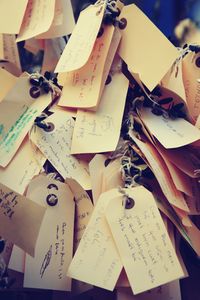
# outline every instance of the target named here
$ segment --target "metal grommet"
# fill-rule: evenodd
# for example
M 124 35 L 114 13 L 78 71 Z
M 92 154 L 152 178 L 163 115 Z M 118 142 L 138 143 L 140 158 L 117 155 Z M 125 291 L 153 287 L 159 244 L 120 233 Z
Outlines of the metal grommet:
M 46 187 L 49 189 L 53 189 L 58 190 L 58 189 L 57 185 L 52 183 L 53 184 L 50 184 Z
M 50 194 L 46 197 L 46 201 L 49 206 L 53 206 L 57 205 L 58 201 L 58 199 L 56 195 L 54 194 Z
M 121 30 L 125 29 L 127 25 L 127 20 L 125 18 L 121 18 L 123 19 L 120 19 L 119 24 L 120 25 L 118 25 Z
M 111 83 L 112 79 L 111 75 L 108 75 L 107 79 L 106 80 L 105 85 L 107 85 Z
M 200 57 L 198 57 L 195 61 L 196 66 L 199 68 L 200 68 Z
M 40 96 L 40 89 L 38 87 L 34 86 L 30 88 L 29 93 L 31 97 L 36 99 L 37 98 Z
M 104 29 L 105 28 L 101 27 L 98 33 L 97 38 L 99 38 L 103 35 L 104 31 Z
M 47 122 L 46 125 L 47 125 L 44 129 L 44 131 L 48 132 L 52 132 L 53 131 L 55 127 L 53 123 L 49 122 Z
M 134 207 L 135 203 L 135 201 L 131 198 L 126 196 L 125 203 L 125 209 L 130 209 Z

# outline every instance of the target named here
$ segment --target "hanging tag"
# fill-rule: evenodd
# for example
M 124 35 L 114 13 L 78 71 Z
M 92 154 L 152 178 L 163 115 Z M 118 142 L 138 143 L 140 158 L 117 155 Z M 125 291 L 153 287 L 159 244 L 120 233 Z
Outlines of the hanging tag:
M 115 286 L 119 276 L 122 269 L 122 266 L 119 255 L 116 248 L 111 234 L 105 218 L 105 210 L 109 199 L 116 198 L 120 193 L 116 190 L 112 190 L 108 192 L 101 195 L 95 207 L 87 227 L 80 242 L 79 246 L 75 254 L 68 270 L 68 276 L 81 281 L 109 290 L 113 290 Z
M 123 197 L 119 197 L 111 200 L 110 201 L 106 209 L 106 217 L 122 260 L 126 272 L 132 289 L 134 294 L 140 293 L 169 282 L 182 277 L 184 275 L 177 257 L 158 209 L 155 201 L 151 193 L 144 188 L 140 186 L 127 191 L 128 198 L 125 202 L 125 208 L 123 205 Z
M 62 55 L 56 67 L 55 72 L 67 72 L 79 69 L 80 68 L 85 65 L 88 60 L 91 53 L 99 30 L 102 22 L 107 1 L 100 1 L 99 4 L 94 5 L 90 5 L 88 8 L 81 12 L 77 23 Z
M 24 16 L 21 28 L 18 36 L 16 40 L 18 42 L 29 39 L 42 33 L 47 31 L 50 27 L 52 23 L 54 17 L 55 5 L 55 0 L 29 0 L 28 3 Z M 17 8 L 16 11 L 18 10 Z
M 179 52 L 149 19 L 143 13 L 136 5 L 132 4 L 124 7 L 119 17 L 119 18 L 124 26 L 121 27 L 122 39 L 120 44 L 119 53 L 121 57 L 127 64 L 129 70 L 133 73 L 139 74 L 141 80 L 151 92 L 164 76 L 174 62 L 179 56 Z
M 72 137 L 75 122 L 71 116 L 67 112 L 63 111 L 57 111 L 46 119 L 46 123 L 49 128 L 48 130 L 41 129 L 36 126 L 33 129 L 30 137 L 32 141 L 40 150 L 44 155 L 52 164 L 55 168 L 61 175 L 64 179 L 67 178 L 73 178 L 77 180 L 86 190 L 91 188 L 90 176 L 89 175 L 87 162 L 78 159 L 70 154 L 70 152 Z
M 44 175 L 40 175 L 32 180 L 27 191 L 27 196 L 36 203 L 46 207 L 46 211 L 39 234 L 35 252 L 35 257 L 26 256 L 25 264 L 24 287 L 35 288 L 59 290 L 67 291 L 71 290 L 71 279 L 66 277 L 66 273 L 70 262 L 72 258 L 73 248 L 74 211 L 74 206 L 73 195 L 67 185 L 51 179 Z
M 117 73 L 112 76 L 112 82 L 105 87 L 98 111 L 96 112 L 90 112 L 78 110 L 73 136 L 72 143 L 71 153 L 94 153 L 103 152 L 114 151 L 117 145 L 119 139 L 122 120 L 128 86 L 129 82 L 125 76 L 121 73 Z M 120 87 L 119 89 L 116 87 Z
M 34 256 L 35 252 L 35 248 L 39 233 L 46 209 L 42 206 L 37 204 L 12 190 L 0 183 L 0 235 L 12 242 L 18 246 L 31 255 Z

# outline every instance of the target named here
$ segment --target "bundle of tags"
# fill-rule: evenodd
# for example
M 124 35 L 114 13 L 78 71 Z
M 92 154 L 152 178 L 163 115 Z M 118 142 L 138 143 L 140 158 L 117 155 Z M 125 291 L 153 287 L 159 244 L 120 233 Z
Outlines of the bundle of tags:
M 82 11 L 75 26 L 71 1 L 50 1 L 44 0 L 12 1 L 12 11 L 6 1 L 1 1 L 0 7 L 2 14 L 0 21 L 2 48 L 1 56 L 5 59 L 5 53 L 9 53 L 4 63 L 4 69 L 8 66 L 12 74 L 0 68 L 0 215 L 1 287 L 9 286 L 9 268 L 24 273 L 24 287 L 80 292 L 90 290 L 94 286 L 112 291 L 116 288 L 118 299 L 181 299 L 179 284 L 179 279 L 188 275 L 179 251 L 179 237 L 185 239 L 196 254 L 200 256 L 200 232 L 191 217 L 199 214 L 200 141 L 200 81 L 200 48 L 196 45 L 187 45 L 182 49 L 175 48 L 144 14 L 133 4 L 126 6 L 120 1 L 98 1 Z M 57 79 L 47 72 L 43 75 L 23 73 L 18 76 L 13 75 L 19 68 L 14 34 L 18 34 L 17 41 L 26 40 L 26 47 L 36 49 L 41 47 L 45 50 L 43 68 L 58 73 Z M 73 32 L 60 54 L 55 56 L 55 39 Z M 7 8 L 16 15 L 14 28 L 5 19 Z

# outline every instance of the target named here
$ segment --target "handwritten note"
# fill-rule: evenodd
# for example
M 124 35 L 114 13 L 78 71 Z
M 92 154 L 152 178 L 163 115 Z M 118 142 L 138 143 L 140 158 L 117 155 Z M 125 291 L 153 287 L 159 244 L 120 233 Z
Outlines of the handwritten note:
M 194 122 L 198 120 L 197 119 L 200 113 L 200 84 L 197 80 L 199 79 L 199 67 L 197 63 L 195 63 L 199 60 L 200 54 L 189 53 L 183 60 L 183 79 L 186 95 L 187 105 L 192 118 L 193 118 Z
M 83 281 L 108 290 L 113 290 L 122 269 L 122 266 L 119 255 L 117 251 L 107 224 L 105 217 L 105 209 L 108 202 L 110 198 L 116 197 L 117 191 L 108 191 L 110 192 L 101 195 L 95 207 L 87 227 L 80 242 L 79 246 L 75 254 L 68 270 L 68 275 L 73 278 L 79 280 Z
M 24 285 L 25 287 L 49 289 L 66 291 L 71 289 L 71 279 L 66 277 L 66 273 L 70 262 L 72 258 L 73 244 L 74 212 L 74 206 L 73 195 L 67 185 L 48 178 L 45 176 L 41 175 L 32 180 L 27 191 L 27 196 L 36 203 L 46 207 L 46 212 L 39 234 L 34 258 L 27 255 L 25 263 L 25 270 Z M 50 198 L 55 199 L 58 203 L 54 206 L 49 206 L 47 202 Z
M 55 0 L 29 0 L 20 30 L 19 34 L 17 38 L 17 42 L 32 38 L 33 37 L 39 35 L 39 34 L 47 31 L 50 27 L 52 23 L 54 16 L 55 4 Z
M 31 135 L 31 139 L 44 155 L 52 164 L 61 175 L 65 178 L 74 178 L 86 189 L 90 189 L 91 185 L 89 173 L 87 169 L 88 165 L 87 163 L 83 161 L 78 159 L 70 154 L 70 150 L 71 146 L 72 136 L 74 128 L 74 122 L 73 118 L 63 111 L 58 111 L 60 112 L 55 113 L 46 119 L 47 123 L 53 124 L 54 128 L 53 131 L 49 132 L 37 127 L 32 131 Z
M 16 41 L 16 39 L 15 35 L 11 34 L 3 34 L 3 39 L 4 55 L 4 59 L 10 61 L 8 62 L 12 62 L 21 72 L 21 67 L 19 55 L 18 49 L 15 39 Z
M 100 28 L 105 9 L 106 3 L 105 1 L 95 5 L 91 5 L 80 14 L 78 21 L 75 27 L 63 53 L 56 67 L 55 72 L 67 72 L 75 70 L 80 68 L 84 66 L 88 60 L 93 48 L 98 32 Z
M 112 78 L 112 82 L 108 85 L 105 88 L 98 111 L 96 112 L 78 111 L 74 130 L 72 142 L 71 153 L 94 153 L 111 151 L 115 150 L 119 139 L 120 131 L 124 108 L 128 86 L 128 81 L 125 76 L 121 73 L 116 73 Z
M 172 179 L 165 163 L 162 158 L 159 154 L 155 147 L 151 144 L 147 142 L 145 143 L 134 137 L 134 135 L 131 135 L 131 136 L 142 152 L 147 160 L 148 163 L 153 172 L 164 194 L 169 202 L 176 207 L 177 207 L 185 211 L 189 212 L 189 209 L 184 199 L 184 197 L 182 193 L 176 189 L 176 187 Z
M 31 127 L 36 116 L 40 115 L 42 111 L 46 108 L 51 101 L 51 94 L 43 94 L 36 100 L 30 96 L 29 91 L 30 88 L 29 77 L 24 75 L 18 79 L 15 85 L 9 92 L 0 104 L 0 166 L 5 167 L 11 160 L 15 154 L 27 133 Z
M 152 194 L 144 188 L 140 186 L 128 191 L 128 196 L 134 200 L 134 206 L 130 209 L 125 209 L 122 204 L 123 197 L 119 197 L 111 200 L 106 209 L 106 216 L 121 258 L 131 286 L 134 294 L 140 293 L 182 277 L 183 273 L 182 269 L 177 258 L 164 224 Z
M 2 236 L 15 244 L 31 255 L 34 256 L 36 244 L 40 228 L 45 212 L 45 208 L 24 197 L 17 193 L 0 183 L 0 233 Z
M 71 34 L 74 28 L 75 24 L 75 23 L 71 1 L 72 0 L 56 0 L 55 7 L 54 18 L 50 27 L 48 31 L 36 37 L 36 38 L 45 39 L 51 39 L 64 36 Z
M 26 8 L 28 1 L 29 0 L 19 0 L 21 1 L 15 0 L 1 0 L 0 3 L 0 33 L 14 34 L 19 33 L 23 18 Z
M 74 196 L 75 206 L 75 219 L 74 240 L 74 250 L 76 250 L 77 249 L 84 232 L 86 228 L 93 211 L 93 205 L 91 200 L 89 196 L 85 190 L 73 179 L 66 179 L 65 183 L 66 182 L 71 190 Z
M 21 194 L 23 194 L 28 184 L 33 177 L 39 173 L 46 159 L 38 149 L 31 144 L 27 137 L 26 137 L 10 164 L 5 168 L 0 167 L 0 182 L 8 187 Z
M 121 30 L 122 36 L 122 40 L 120 44 L 119 53 L 123 60 L 127 63 L 129 70 L 133 73 L 139 74 L 141 80 L 147 87 L 150 91 L 154 89 L 167 72 L 174 62 L 179 55 L 178 51 L 159 30 L 143 13 L 136 5 L 132 4 L 124 7 L 120 15 L 120 19 L 125 18 L 127 21 L 127 25 L 125 29 Z
M 180 118 L 174 120 L 170 119 L 167 119 L 162 116 L 155 116 L 149 109 L 145 108 L 140 112 L 143 121 L 149 130 L 158 140 L 165 148 L 176 148 L 181 147 L 194 142 L 200 139 L 200 131 L 194 126 L 190 123 L 184 119 Z
M 120 41 L 121 36 L 119 31 L 112 26 L 107 26 L 109 27 L 104 27 L 104 31 L 103 35 L 96 40 L 95 44 L 89 59 L 85 66 L 80 69 L 76 71 L 66 74 L 66 79 L 64 85 L 63 92 L 60 100 L 59 105 L 63 106 L 85 108 L 89 108 L 95 110 L 100 100 L 107 77 L 110 70 L 113 59 Z

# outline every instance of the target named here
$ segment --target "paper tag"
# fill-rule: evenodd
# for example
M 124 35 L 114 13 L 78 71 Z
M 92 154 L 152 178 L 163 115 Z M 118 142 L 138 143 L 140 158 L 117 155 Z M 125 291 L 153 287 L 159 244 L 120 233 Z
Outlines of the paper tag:
M 110 200 L 106 210 L 106 216 L 126 272 L 132 289 L 134 294 L 140 293 L 182 277 L 184 275 L 174 250 L 154 199 L 151 193 L 144 188 L 140 186 L 127 191 L 128 195 L 134 202 L 134 206 L 128 210 L 123 207 L 123 197 L 120 197 Z
M 20 71 L 21 71 L 21 66 L 18 49 L 15 39 L 16 39 L 15 35 L 9 34 L 4 34 L 3 37 L 4 56 L 4 60 L 5 59 L 17 66 Z
M 162 116 L 157 116 L 152 113 L 149 109 L 143 108 L 140 113 L 143 121 L 150 131 L 158 140 L 165 148 L 176 148 L 181 147 L 194 142 L 200 139 L 200 131 L 194 126 L 190 123 L 184 119 L 180 118 L 174 120 L 170 119 L 167 119 Z
M 2 236 L 15 244 L 34 257 L 35 247 L 39 232 L 40 228 L 45 212 L 45 208 L 37 204 L 12 190 L 0 183 L 0 233 Z
M 1 87 L 0 92 L 0 102 L 2 101 L 11 89 L 15 84 L 17 80 L 17 78 L 5 70 L 0 68 L 0 83 Z
M 48 178 L 45 176 L 41 175 L 32 180 L 27 191 L 27 196 L 36 203 L 46 207 L 46 213 L 39 234 L 34 258 L 27 255 L 26 258 L 25 264 L 24 287 L 48 289 L 68 291 L 71 290 L 71 279 L 66 277 L 66 273 L 70 262 L 72 258 L 73 244 L 74 214 L 74 206 L 73 195 L 67 185 Z M 48 205 L 48 201 L 52 200 L 57 202 L 55 206 Z
M 157 288 L 156 288 L 135 296 L 130 289 L 122 289 L 118 291 L 117 292 L 117 300 L 182 300 L 179 280 L 177 280 L 161 286 Z
M 38 149 L 32 145 L 30 141 L 26 138 L 23 142 L 21 146 L 18 151 L 9 165 L 5 168 L 0 167 L 0 182 L 8 187 L 21 194 L 23 194 L 27 186 L 33 177 L 39 173 L 46 159 Z
M 18 42 L 28 39 L 29 39 L 40 34 L 41 33 L 46 32 L 50 27 L 52 23 L 54 17 L 55 5 L 55 0 L 29 0 L 20 30 L 19 34 L 16 40 Z
M 115 150 L 119 139 L 122 120 L 126 97 L 127 92 L 129 83 L 126 77 L 121 73 L 116 73 L 112 78 L 112 82 L 106 86 L 102 97 L 100 105 L 97 112 L 78 111 L 74 130 L 72 142 L 71 153 L 93 153 L 113 151 Z M 119 89 L 115 87 L 120 87 Z
M 79 246 L 72 261 L 68 270 L 68 275 L 73 278 L 79 280 L 83 281 L 108 290 L 113 290 L 116 284 L 118 278 L 122 269 L 122 266 L 119 255 L 116 248 L 105 218 L 105 209 L 109 200 L 118 195 L 118 191 L 113 190 L 106 193 L 102 194 L 99 199 L 95 207 L 87 227 L 80 242 Z
M 189 53 L 186 56 L 183 60 L 183 79 L 186 95 L 187 105 L 192 118 L 193 118 L 194 122 L 196 121 L 200 113 L 200 84 L 197 80 L 199 79 L 200 74 L 200 70 L 198 62 L 200 59 L 200 54 Z
M 74 128 L 74 122 L 73 118 L 63 111 L 58 111 L 60 112 L 55 113 L 46 119 L 46 122 L 52 124 L 53 127 L 51 132 L 47 132 L 43 129 L 36 127 L 31 133 L 31 139 L 44 155 L 52 164 L 61 175 L 64 179 L 68 177 L 69 178 L 74 178 L 86 189 L 90 189 L 91 185 L 89 173 L 87 169 L 88 165 L 87 163 L 83 161 L 78 159 L 70 154 L 70 150 L 71 146 L 72 136 Z
M 29 90 L 31 87 L 28 76 L 24 76 L 19 78 L 14 87 L 9 92 L 0 104 L 0 166 L 4 167 L 8 164 L 15 154 L 27 133 L 30 129 L 36 116 L 40 115 L 42 111 L 46 108 L 51 101 L 51 93 L 42 95 L 36 100 L 31 97 L 29 93 Z
M 53 20 L 51 26 L 48 31 L 36 37 L 36 38 L 45 39 L 51 39 L 64 36 L 71 34 L 75 26 L 75 22 L 73 12 L 71 1 L 72 0 L 56 0 L 55 7 L 54 19 Z
M 103 29 L 104 31 L 101 37 L 97 38 L 93 48 L 92 52 L 88 61 L 82 68 L 76 71 L 67 73 L 61 98 L 58 104 L 61 106 L 85 108 L 91 108 L 95 109 L 98 104 L 100 100 L 107 77 L 118 46 L 120 41 L 121 35 L 119 31 L 112 26 L 108 26 Z
M 77 23 L 62 55 L 56 67 L 55 72 L 67 72 L 79 69 L 80 68 L 85 65 L 88 60 L 93 48 L 98 32 L 100 28 L 105 9 L 106 5 L 106 0 L 95 5 L 90 5 L 88 8 L 81 12 Z
M 159 30 L 143 13 L 136 5 L 132 4 L 124 7 L 120 15 L 120 20 L 125 18 L 127 22 L 127 26 L 121 30 L 122 36 L 122 40 L 120 44 L 119 53 L 122 58 L 127 64 L 130 71 L 134 73 L 138 73 L 142 81 L 147 87 L 151 92 L 164 76 L 172 65 L 176 59 L 179 55 L 179 52 Z
M 166 165 L 162 158 L 159 154 L 157 150 L 150 144 L 148 142 L 144 143 L 142 142 L 133 135 L 131 135 L 132 138 L 138 146 L 146 158 L 150 167 L 152 170 L 163 192 L 170 204 L 183 210 L 189 212 L 189 209 L 181 192 L 176 189 Z
M 124 186 L 124 184 L 122 178 L 121 169 L 121 165 L 120 158 L 119 158 L 110 162 L 104 169 L 102 175 L 102 192 L 108 191 L 111 189 L 120 187 Z
M 1 0 L 0 3 L 0 33 L 15 34 L 19 32 L 28 1 L 29 0 L 19 0 L 21 1 L 15 0 Z
M 87 193 L 75 180 L 71 179 L 66 179 L 65 182 L 67 183 L 71 190 L 74 196 L 75 206 L 75 219 L 74 240 L 74 249 L 76 252 L 76 248 L 77 249 L 84 232 L 86 228 L 93 211 L 93 205 L 91 200 L 88 194 Z
M 25 263 L 25 255 L 26 255 L 24 251 L 18 247 L 14 245 L 13 248 L 11 256 L 9 261 L 8 268 L 15 271 L 22 273 L 24 273 Z

